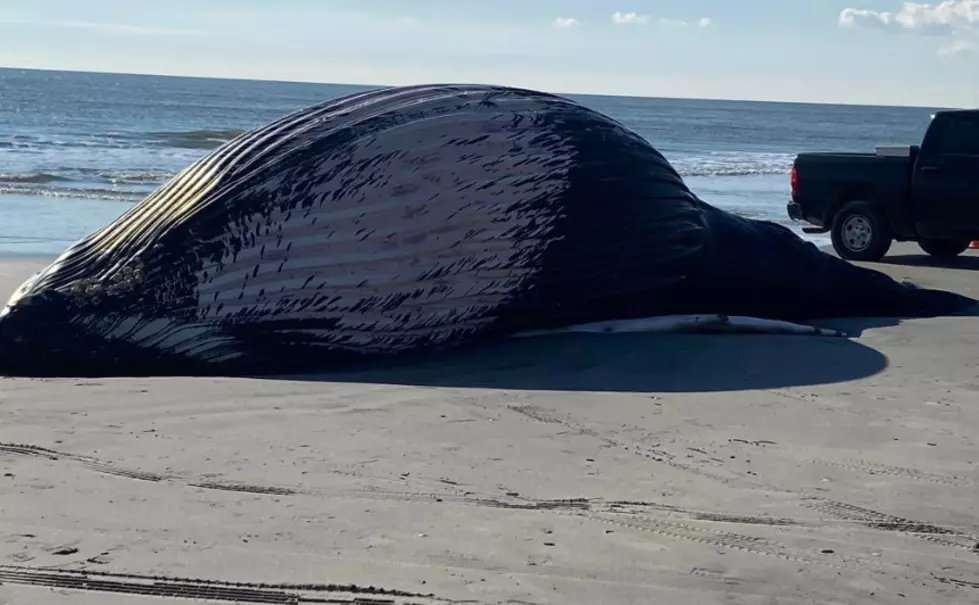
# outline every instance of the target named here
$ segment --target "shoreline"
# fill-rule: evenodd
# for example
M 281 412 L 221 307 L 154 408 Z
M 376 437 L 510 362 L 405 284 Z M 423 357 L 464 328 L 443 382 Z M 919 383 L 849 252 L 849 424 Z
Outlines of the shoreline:
M 82 238 L 98 230 L 132 207 L 130 203 L 79 198 L 57 198 L 33 195 L 15 194 L 0 194 L 0 259 L 14 254 L 19 257 L 56 257 L 66 248 Z

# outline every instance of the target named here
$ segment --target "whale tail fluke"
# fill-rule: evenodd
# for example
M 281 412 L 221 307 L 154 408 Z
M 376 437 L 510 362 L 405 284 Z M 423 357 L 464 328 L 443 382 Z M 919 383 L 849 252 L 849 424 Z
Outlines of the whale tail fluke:
M 672 293 L 662 313 L 684 312 L 723 313 L 793 321 L 826 318 L 855 317 L 886 317 L 909 318 L 972 314 L 977 308 L 979 301 L 953 292 L 921 288 L 900 282 L 881 272 L 856 265 L 819 250 L 814 244 L 803 240 L 787 228 L 771 222 L 738 217 L 703 204 L 713 236 L 709 252 L 712 262 L 707 263 Z

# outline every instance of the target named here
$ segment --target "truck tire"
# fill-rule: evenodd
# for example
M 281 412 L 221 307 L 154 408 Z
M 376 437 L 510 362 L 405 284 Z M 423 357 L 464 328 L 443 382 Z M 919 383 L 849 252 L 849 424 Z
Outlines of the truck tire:
M 842 259 L 857 261 L 877 261 L 883 258 L 892 245 L 892 232 L 888 224 L 870 203 L 861 201 L 852 201 L 843 206 L 835 215 L 831 231 L 832 247 Z
M 950 259 L 957 256 L 969 248 L 970 240 L 946 239 L 927 239 L 918 241 L 919 247 L 925 252 L 933 257 L 940 259 Z

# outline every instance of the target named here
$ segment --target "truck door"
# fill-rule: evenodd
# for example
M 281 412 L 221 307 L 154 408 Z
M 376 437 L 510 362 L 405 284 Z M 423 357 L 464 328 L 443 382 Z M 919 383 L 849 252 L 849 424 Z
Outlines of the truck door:
M 927 145 L 923 145 L 912 176 L 912 198 L 919 232 L 926 237 L 946 238 L 960 236 L 972 237 L 979 232 L 979 112 L 945 115 L 944 124 L 933 124 L 940 132 L 931 134 Z

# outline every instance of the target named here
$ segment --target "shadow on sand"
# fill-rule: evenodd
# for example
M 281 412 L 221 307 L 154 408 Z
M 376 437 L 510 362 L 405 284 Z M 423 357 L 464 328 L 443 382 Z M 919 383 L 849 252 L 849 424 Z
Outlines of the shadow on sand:
M 887 357 L 877 351 L 848 338 L 807 336 L 729 334 L 725 335 L 636 333 L 632 334 L 569 334 L 519 339 L 467 351 L 458 351 L 429 359 L 350 372 L 283 377 L 275 379 L 394 384 L 441 387 L 616 392 L 706 392 L 747 390 L 836 383 L 874 375 L 888 367 Z M 847 320 L 818 323 L 859 333 L 863 329 L 897 324 L 898 320 Z
M 951 269 L 969 271 L 979 271 L 979 256 L 970 255 L 966 256 L 960 256 L 949 259 L 937 259 L 928 255 L 922 254 L 913 254 L 911 255 L 887 256 L 876 262 L 880 264 L 897 266 L 920 267 Z

